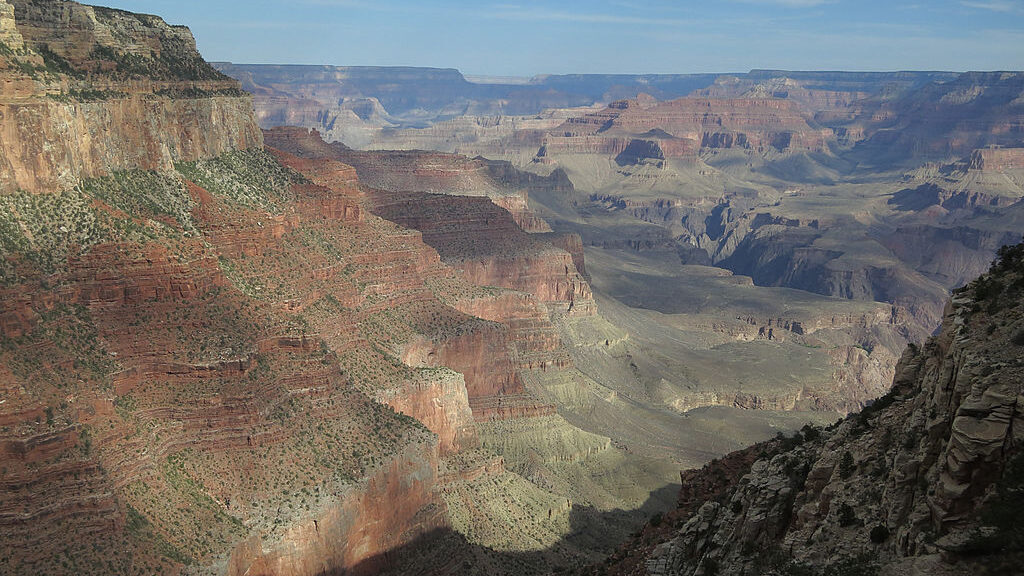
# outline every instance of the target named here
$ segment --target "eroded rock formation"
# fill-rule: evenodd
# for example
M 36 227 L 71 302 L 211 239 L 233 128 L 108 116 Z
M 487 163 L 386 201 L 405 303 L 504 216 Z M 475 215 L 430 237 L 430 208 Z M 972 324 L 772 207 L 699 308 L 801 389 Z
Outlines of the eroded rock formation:
M 237 82 L 217 72 L 200 58 L 188 28 L 169 26 L 158 18 L 65 2 L 16 1 L 2 6 L 9 13 L 13 8 L 15 26 L 7 25 L 10 51 L 2 55 L 4 71 L 0 72 L 0 127 L 0 185 L 6 193 L 19 189 L 36 192 L 73 187 L 80 178 L 103 176 L 117 170 L 136 168 L 168 170 L 175 161 L 194 161 L 226 152 L 262 146 L 262 139 L 251 112 L 251 98 L 241 91 Z M 23 43 L 25 51 L 14 51 Z
M 1024 244 L 1000 250 L 1000 260 L 990 271 L 955 295 L 947 308 L 941 333 L 919 348 L 911 346 L 902 359 L 891 391 L 859 414 L 825 430 L 805 429 L 794 438 L 729 456 L 689 478 L 697 488 L 686 489 L 676 525 L 626 549 L 619 555 L 618 569 L 625 572 L 645 569 L 650 574 L 761 573 L 801 570 L 816 574 L 855 569 L 907 574 L 1007 573 L 1020 554 L 1011 518 L 1019 502 L 1012 492 L 1020 483 L 1017 397 L 1021 394 L 1022 290 L 1024 283 Z M 718 467 L 739 462 L 746 469 L 726 485 L 712 483 Z

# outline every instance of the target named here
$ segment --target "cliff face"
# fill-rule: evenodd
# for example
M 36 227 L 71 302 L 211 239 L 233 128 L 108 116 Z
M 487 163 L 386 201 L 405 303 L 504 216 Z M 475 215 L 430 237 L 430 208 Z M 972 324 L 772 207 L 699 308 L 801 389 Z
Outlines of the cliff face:
M 925 335 L 938 325 L 942 313 L 940 304 L 945 294 L 943 288 L 928 280 L 920 273 L 893 259 L 881 259 L 851 266 L 842 259 L 844 253 L 839 245 L 832 249 L 815 246 L 814 239 L 821 236 L 817 222 L 805 223 L 794 221 L 777 224 L 763 214 L 744 218 L 731 227 L 731 237 L 736 246 L 722 251 L 720 265 L 737 273 L 751 276 L 758 285 L 791 287 L 824 295 L 856 300 L 887 302 L 896 306 L 902 319 L 912 318 L 913 322 L 906 328 L 916 337 Z
M 1020 355 L 1024 332 L 1021 292 L 1024 287 L 1024 244 L 1000 250 L 1000 260 L 991 271 L 955 295 L 946 310 L 942 332 L 921 348 L 911 347 L 902 359 L 891 391 L 859 414 L 823 431 L 808 428 L 782 445 L 760 446 L 761 456 L 724 491 L 708 491 L 694 498 L 692 493 L 675 529 L 661 535 L 662 544 L 636 542 L 621 554 L 620 568 L 638 567 L 624 558 L 641 558 L 650 574 L 834 573 L 838 570 L 881 570 L 885 573 L 916 574 L 1006 573 L 1020 553 L 1013 519 L 1020 501 L 1013 491 L 1021 482 L 1019 468 L 1021 369 Z M 695 481 L 712 475 L 716 465 L 709 465 Z
M 475 327 L 481 322 L 442 304 L 425 285 L 426 278 L 447 278 L 452 273 L 417 236 L 363 212 L 354 169 L 334 163 L 315 167 L 307 181 L 264 152 L 248 96 L 200 59 L 189 31 L 153 17 L 62 2 L 16 2 L 0 6 L 4 64 L 0 128 L 2 317 L 0 478 L 0 571 L 16 573 L 139 573 L 199 571 L 218 573 L 311 574 L 348 569 L 445 523 L 445 506 L 437 491 L 438 455 L 476 442 L 464 379 L 448 369 L 411 369 L 379 355 L 392 344 L 377 331 L 390 304 L 406 307 L 414 321 L 442 309 L 453 323 Z M 394 336 L 429 333 L 430 326 L 406 327 Z M 388 404 L 421 418 L 437 435 L 409 416 L 396 413 Z
M 798 150 L 825 151 L 830 130 L 811 127 L 798 104 L 789 100 L 768 98 L 750 98 L 714 99 L 684 98 L 661 103 L 641 95 L 638 99 L 612 103 L 605 110 L 570 119 L 564 124 L 550 131 L 545 141 L 545 154 L 557 153 L 617 155 L 620 163 L 635 162 L 637 158 L 693 157 L 700 148 L 734 148 L 753 149 L 759 152 Z
M 482 291 L 448 293 L 438 288 L 438 294 L 459 311 L 489 321 L 463 325 L 456 333 L 412 339 L 401 347 L 401 360 L 411 366 L 448 366 L 462 373 L 473 419 L 478 422 L 552 414 L 555 410 L 526 392 L 520 371 L 565 367 L 570 363 L 545 306 L 581 314 L 593 312 L 593 302 L 587 285 L 575 267 L 572 255 L 524 231 L 516 222 L 516 212 L 502 208 L 507 198 L 516 198 L 488 176 L 486 163 L 445 154 L 354 152 L 337 144 L 327 145 L 315 134 L 302 129 L 276 129 L 267 132 L 267 143 L 307 157 L 300 170 L 321 162 L 352 161 L 357 171 L 382 187 L 364 189 L 372 213 L 420 232 L 424 242 L 436 249 L 442 261 L 461 271 L 461 277 L 472 285 L 489 287 Z M 430 190 L 443 190 L 446 194 L 431 194 L 419 190 L 425 187 Z
M 262 139 L 252 119 L 250 100 L 245 97 L 216 97 L 154 101 L 139 95 L 105 102 L 71 102 L 9 103 L 0 105 L 3 121 L 0 125 L 0 188 L 5 192 L 20 190 L 43 192 L 71 187 L 81 178 L 104 176 L 114 171 L 134 168 L 168 170 L 175 161 L 193 161 L 231 151 L 259 147 Z
M 949 81 L 932 83 L 894 100 L 867 100 L 851 124 L 867 131 L 868 136 L 859 151 L 871 161 L 885 165 L 922 159 L 941 161 L 968 156 L 975 149 L 993 146 L 1019 147 L 1022 121 L 1017 102 L 1024 91 L 1024 76 L 1020 73 L 984 72 L 969 72 Z
M 241 576 L 249 574 L 299 575 L 331 573 L 342 567 L 355 568 L 346 573 L 358 574 L 375 574 L 384 564 L 365 561 L 406 544 L 423 532 L 447 525 L 443 506 L 434 493 L 437 482 L 437 455 L 429 445 L 414 445 L 405 449 L 402 454 L 365 480 L 364 484 L 345 497 L 341 506 L 331 507 L 318 516 L 295 523 L 274 543 L 264 543 L 256 536 L 244 541 L 232 550 L 226 572 L 227 576 Z
M 262 139 L 252 113 L 251 97 L 242 93 L 237 82 L 220 74 L 203 61 L 187 28 L 169 26 L 159 18 L 65 2 L 17 1 L 3 4 L 6 38 L 0 73 L 0 192 L 10 193 L 18 189 L 41 192 L 70 188 L 81 178 L 103 176 L 115 171 L 135 168 L 168 170 L 175 161 L 194 161 L 228 152 L 262 146 Z
M 510 192 L 490 176 L 492 168 L 485 162 L 447 154 L 407 152 L 355 152 L 342 145 L 324 143 L 316 132 L 291 128 L 281 128 L 266 132 L 267 143 L 286 151 L 302 155 L 331 158 L 354 165 L 362 177 L 378 187 L 370 192 L 374 212 L 385 218 L 421 232 L 425 241 L 437 250 L 445 262 L 462 271 L 469 282 L 481 286 L 494 286 L 531 294 L 541 301 L 575 314 L 593 314 L 592 292 L 575 263 L 583 259 L 555 246 L 571 241 L 558 238 L 553 242 L 525 230 L 548 230 L 526 208 L 522 193 Z M 444 190 L 444 195 L 430 193 Z
M 4 385 L 10 394 L 3 408 L 3 548 L 22 552 L 4 558 L 5 569 L 43 573 L 58 570 L 62 546 L 82 573 L 176 571 L 190 563 L 220 573 L 308 574 L 347 568 L 444 523 L 444 505 L 435 492 L 439 450 L 451 450 L 474 439 L 464 381 L 452 372 L 405 368 L 379 355 L 389 344 L 377 329 L 387 312 L 378 302 L 404 302 L 411 319 L 445 308 L 455 323 L 474 321 L 438 302 L 424 286 L 424 277 L 446 275 L 435 253 L 407 232 L 339 207 L 354 200 L 351 191 L 324 189 L 294 175 L 262 152 L 238 152 L 218 159 L 178 165 L 178 172 L 163 175 L 137 171 L 83 182 L 70 204 L 87 206 L 60 223 L 67 228 L 91 221 L 101 232 L 46 272 L 23 251 L 9 253 L 13 272 L 4 288 Z M 22 211 L 13 216 L 42 243 L 46 214 Z M 409 416 L 398 415 L 379 400 L 406 410 L 438 430 L 437 438 Z M 113 558 L 105 552 L 112 542 L 122 551 Z

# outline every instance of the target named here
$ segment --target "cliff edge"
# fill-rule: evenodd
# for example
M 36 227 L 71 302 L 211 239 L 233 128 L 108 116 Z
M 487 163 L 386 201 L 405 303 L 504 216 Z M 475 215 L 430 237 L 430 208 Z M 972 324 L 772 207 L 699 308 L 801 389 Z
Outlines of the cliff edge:
M 242 91 L 238 82 L 220 73 L 203 60 L 187 27 L 168 25 L 162 18 L 58 0 L 4 0 L 0 2 L 0 193 L 49 192 L 71 188 L 81 179 L 108 175 L 113 171 L 131 169 L 170 171 L 174 162 L 188 162 L 217 156 L 223 153 L 262 147 L 262 138 L 254 116 L 251 96 Z

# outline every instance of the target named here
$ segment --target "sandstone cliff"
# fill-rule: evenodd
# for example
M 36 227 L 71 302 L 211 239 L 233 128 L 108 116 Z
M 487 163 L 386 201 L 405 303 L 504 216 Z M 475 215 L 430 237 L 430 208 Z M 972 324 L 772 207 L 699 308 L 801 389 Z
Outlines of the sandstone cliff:
M 640 158 L 692 157 L 701 148 L 737 148 L 753 149 L 759 152 L 799 150 L 824 151 L 831 132 L 826 129 L 812 127 L 801 108 L 794 102 L 782 99 L 760 98 L 707 99 L 683 98 L 661 103 L 643 94 L 636 99 L 611 103 L 605 110 L 570 119 L 564 124 L 550 131 L 545 141 L 544 154 L 560 153 L 616 155 L 618 163 L 635 162 Z
M 499 169 L 481 160 L 446 154 L 410 152 L 354 151 L 338 143 L 325 144 L 316 132 L 292 128 L 281 128 L 266 132 L 268 144 L 299 155 L 333 158 L 354 165 L 362 178 L 377 188 L 370 192 L 374 212 L 385 218 L 420 231 L 425 241 L 436 249 L 445 262 L 461 270 L 468 281 L 479 286 L 494 286 L 531 294 L 541 301 L 575 314 L 593 314 L 594 307 L 590 288 L 577 266 L 582 260 L 581 253 L 574 256 L 556 245 L 571 245 L 572 241 L 556 237 L 553 242 L 526 232 L 551 230 L 529 211 L 523 191 L 511 191 L 491 176 L 492 171 Z
M 187 28 L 167 25 L 161 18 L 65 2 L 17 0 L 0 5 L 6 34 L 0 58 L 0 192 L 9 193 L 18 190 L 41 192 L 70 188 L 81 178 L 107 175 L 113 171 L 135 168 L 168 170 L 175 161 L 192 161 L 235 150 L 259 147 L 263 143 L 251 110 L 251 98 L 240 90 L 239 84 L 210 67 L 196 51 L 194 39 Z
M 375 330 L 385 301 L 399 302 L 422 314 L 445 309 L 445 319 L 479 335 L 479 322 L 439 302 L 424 281 L 452 274 L 417 236 L 362 212 L 352 168 L 327 164 L 314 170 L 330 187 L 313 184 L 264 153 L 248 96 L 202 60 L 187 28 L 167 26 L 160 18 L 63 2 L 16 2 L 0 5 L 3 39 L 2 247 L 0 454 L 0 571 L 7 573 L 216 573 L 311 574 L 350 568 L 447 522 L 437 488 L 438 454 L 475 441 L 464 380 L 448 369 L 408 369 L 381 355 L 388 345 Z M 407 414 L 414 414 L 439 432 L 435 435 Z

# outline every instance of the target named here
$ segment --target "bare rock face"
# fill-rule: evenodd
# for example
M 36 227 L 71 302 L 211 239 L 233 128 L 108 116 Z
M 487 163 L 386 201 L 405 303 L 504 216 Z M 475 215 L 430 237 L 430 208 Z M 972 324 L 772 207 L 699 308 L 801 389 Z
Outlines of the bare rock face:
M 231 151 L 258 147 L 262 141 L 253 121 L 249 101 L 244 97 L 220 97 L 181 100 L 167 99 L 162 105 L 154 106 L 152 101 L 140 96 L 103 102 L 57 103 L 52 102 L 7 104 L 0 106 L 3 121 L 0 125 L 0 152 L 4 159 L 0 167 L 0 185 L 6 193 L 18 189 L 38 192 L 69 188 L 80 178 L 102 176 L 114 171 L 134 168 L 168 170 L 175 161 L 193 161 Z
M 263 142 L 252 111 L 251 98 L 242 93 L 237 82 L 212 69 L 196 51 L 194 38 L 186 27 L 171 27 L 159 18 L 65 2 L 17 1 L 0 7 L 8 48 L 0 88 L 0 191 L 8 193 L 18 189 L 36 192 L 68 189 L 79 179 L 106 175 L 116 170 L 135 169 L 169 170 L 174 162 L 196 160 L 260 146 Z M 22 38 L 26 51 L 17 53 Z
M 1019 100 L 1024 89 L 1024 75 L 1017 73 L 989 72 L 968 72 L 950 81 L 932 83 L 894 100 L 868 101 L 852 125 L 861 125 L 870 133 L 862 146 L 863 152 L 877 162 L 890 163 L 919 159 L 943 161 L 970 155 L 973 150 L 993 146 L 1020 147 L 1019 129 L 1020 125 Z
M 268 144 L 288 152 L 336 159 L 355 166 L 362 180 L 367 179 L 378 189 L 370 191 L 375 213 L 421 232 L 425 241 L 436 249 L 445 262 L 463 271 L 466 279 L 479 286 L 494 286 L 532 294 L 541 301 L 569 314 L 594 314 L 593 295 L 576 264 L 581 258 L 525 231 L 546 230 L 525 212 L 525 197 L 520 193 L 511 194 L 491 177 L 488 165 L 482 161 L 449 154 L 408 152 L 353 151 L 342 145 L 324 143 L 318 134 L 304 129 L 280 128 L 266 132 Z M 430 193 L 444 190 L 444 196 Z M 556 237 L 554 242 L 565 242 Z
M 650 97 L 612 103 L 603 111 L 569 119 L 566 123 L 550 132 L 545 142 L 545 153 L 599 154 L 616 156 L 621 164 L 629 162 L 636 163 L 640 158 L 693 157 L 700 148 L 744 148 L 765 152 L 771 149 L 779 151 L 796 150 L 824 151 L 831 132 L 825 129 L 811 127 L 799 106 L 791 101 L 780 99 L 711 99 L 685 98 L 664 102 L 655 102 Z
M 640 554 L 650 574 L 744 574 L 799 570 L 827 574 L 839 570 L 862 569 L 904 574 L 948 574 L 1001 573 L 1013 563 L 1017 551 L 1010 512 L 997 512 L 1001 507 L 1020 505 L 1010 491 L 1019 484 L 1018 423 L 1022 419 L 1017 400 L 1022 390 L 1020 355 L 1024 317 L 1020 298 L 1024 280 L 1024 244 L 1000 250 L 1000 260 L 991 271 L 958 293 L 947 308 L 942 331 L 922 348 L 911 347 L 901 360 L 891 391 L 859 414 L 823 431 L 806 428 L 784 447 L 760 446 L 761 456 L 723 497 L 688 507 L 689 519 L 658 547 L 632 545 L 623 552 L 622 559 Z M 687 502 L 701 501 L 690 493 Z
M 358 568 L 350 572 L 356 574 L 373 574 L 381 567 L 362 561 L 380 556 L 407 543 L 419 533 L 446 525 L 443 508 L 434 492 L 437 481 L 437 453 L 432 453 L 429 446 L 415 445 L 366 480 L 365 484 L 346 497 L 342 506 L 329 508 L 323 515 L 296 523 L 277 542 L 265 543 L 255 536 L 241 543 L 231 553 L 226 572 L 227 576 L 258 574 L 281 576 L 319 574 L 336 570 L 341 566 Z
M 17 28 L 16 23 L 14 6 L 6 0 L 0 3 L 0 40 L 9 48 L 14 51 L 21 51 L 24 47 L 24 40 Z
M 995 171 L 1018 170 L 1024 170 L 1024 148 L 987 148 L 973 151 L 971 154 L 969 168 L 975 170 L 990 170 Z
M 317 134 L 300 129 L 277 129 L 267 132 L 268 143 L 305 156 L 306 160 L 286 154 L 290 165 L 316 178 L 312 165 L 337 163 L 336 157 L 355 161 L 356 169 L 388 189 L 365 189 L 371 212 L 420 232 L 424 242 L 434 247 L 445 262 L 461 270 L 463 278 L 476 286 L 501 287 L 451 298 L 450 303 L 460 311 L 487 320 L 463 324 L 455 334 L 415 338 L 404 344 L 400 352 L 403 363 L 416 367 L 450 367 L 462 374 L 472 418 L 478 422 L 552 414 L 555 410 L 527 393 L 519 371 L 567 366 L 569 361 L 544 304 L 572 309 L 577 298 L 592 306 L 590 291 L 576 269 L 571 255 L 522 230 L 511 212 L 503 209 L 504 199 L 513 198 L 490 179 L 482 162 L 444 154 L 356 152 L 322 142 Z M 452 426 L 433 428 L 442 436 L 444 448 L 472 445 L 466 431 L 449 443 Z M 475 273 L 477 261 L 504 264 L 503 272 L 490 275 Z M 428 409 L 411 412 L 423 421 L 435 421 Z M 443 195 L 417 191 L 423 186 L 447 192 Z M 478 196 L 490 190 L 489 197 Z M 414 174 L 423 172 L 423 180 Z

